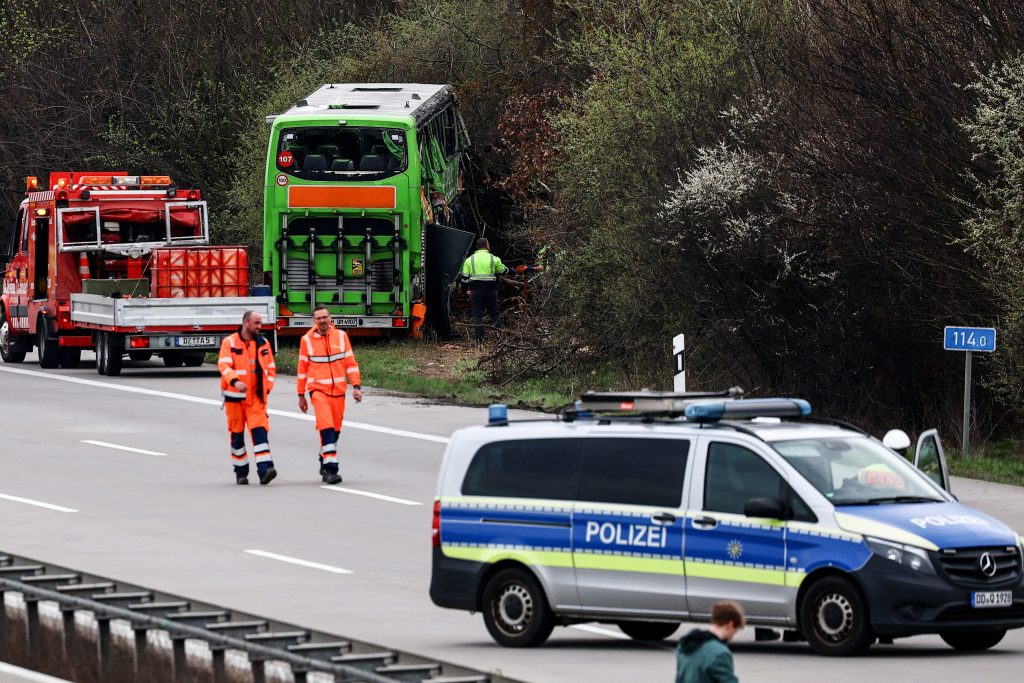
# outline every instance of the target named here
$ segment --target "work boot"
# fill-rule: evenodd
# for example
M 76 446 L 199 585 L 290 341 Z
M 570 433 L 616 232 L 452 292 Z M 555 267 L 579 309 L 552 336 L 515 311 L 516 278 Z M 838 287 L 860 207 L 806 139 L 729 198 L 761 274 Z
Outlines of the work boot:
M 323 456 L 318 454 L 319 466 L 319 473 L 322 478 L 327 474 L 327 470 L 323 463 Z
M 322 481 L 328 485 L 332 485 L 337 484 L 342 482 L 342 478 L 340 474 L 336 471 L 325 471 L 322 476 Z
M 246 475 L 236 475 L 236 485 L 248 485 L 249 483 L 248 479 Z
M 277 475 L 276 468 L 270 467 L 263 472 L 260 476 L 260 484 L 265 485 L 269 484 Z

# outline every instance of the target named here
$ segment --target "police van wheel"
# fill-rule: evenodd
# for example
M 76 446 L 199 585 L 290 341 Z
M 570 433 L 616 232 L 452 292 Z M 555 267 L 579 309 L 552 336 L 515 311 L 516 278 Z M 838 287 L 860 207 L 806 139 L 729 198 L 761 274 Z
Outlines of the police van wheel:
M 800 620 L 803 632 L 810 646 L 819 654 L 834 656 L 844 656 L 860 654 L 868 649 L 875 638 L 870 626 L 868 609 L 857 588 L 846 579 L 839 577 L 827 577 L 816 582 L 807 590 L 800 608 Z
M 680 627 L 678 622 L 669 623 L 661 622 L 629 621 L 624 621 L 617 624 L 621 631 L 634 640 L 643 641 L 660 641 L 670 636 Z
M 955 649 L 961 651 L 981 651 L 989 649 L 1001 642 L 1006 633 L 1005 629 L 997 630 L 945 633 L 939 634 L 943 641 Z
M 508 647 L 530 647 L 542 644 L 550 635 L 554 626 L 554 618 L 542 589 L 532 574 L 522 569 L 512 568 L 499 571 L 487 584 L 482 595 L 482 608 L 485 624 L 493 639 L 501 645 Z

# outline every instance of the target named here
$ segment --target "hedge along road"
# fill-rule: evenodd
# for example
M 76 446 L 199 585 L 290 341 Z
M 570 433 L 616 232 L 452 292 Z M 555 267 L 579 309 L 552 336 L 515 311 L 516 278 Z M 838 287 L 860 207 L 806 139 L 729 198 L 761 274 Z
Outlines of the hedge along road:
M 295 408 L 294 378 L 281 377 L 271 401 L 271 448 L 280 477 L 268 487 L 233 485 L 224 417 L 219 408 L 216 372 L 209 368 L 166 370 L 157 362 L 129 363 L 123 377 L 97 379 L 88 359 L 79 370 L 40 371 L 30 362 L 20 366 L 0 365 L 3 409 L 0 413 L 0 549 L 254 613 L 528 681 L 672 680 L 674 666 L 671 644 L 645 645 L 626 640 L 614 626 L 596 624 L 557 629 L 547 645 L 531 651 L 502 649 L 491 642 L 479 616 L 437 608 L 429 600 L 431 502 L 445 442 L 453 429 L 485 420 L 486 410 L 434 405 L 369 390 L 363 405 L 349 404 L 341 442 L 343 485 L 322 488 L 317 473 L 317 443 L 312 421 Z M 992 652 L 974 655 L 956 654 L 936 637 L 918 637 L 872 648 L 868 656 L 843 662 L 814 656 L 804 644 L 754 643 L 752 632 L 742 633 L 734 649 L 741 681 L 861 681 L 868 675 L 921 683 L 975 674 L 980 668 L 997 679 L 1014 679 L 1024 652 L 1024 631 L 1014 631 Z M 1024 490 L 956 479 L 953 488 L 963 501 L 1024 530 Z

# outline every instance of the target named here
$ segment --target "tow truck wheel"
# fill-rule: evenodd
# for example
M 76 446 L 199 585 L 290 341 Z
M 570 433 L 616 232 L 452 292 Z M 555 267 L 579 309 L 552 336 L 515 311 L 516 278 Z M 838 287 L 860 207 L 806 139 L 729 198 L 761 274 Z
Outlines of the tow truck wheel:
M 149 361 L 153 355 L 152 351 L 147 350 L 145 351 L 129 351 L 128 355 L 131 360 L 137 362 L 142 362 Z
M 3 310 L 0 308 L 0 357 L 6 363 L 22 363 L 26 356 L 26 352 L 22 350 L 17 350 L 17 342 L 13 339 L 10 331 L 10 327 Z
M 203 365 L 204 359 L 204 354 L 193 354 L 191 355 L 187 355 L 182 358 L 182 361 L 185 367 L 199 367 Z
M 182 366 L 184 362 L 183 358 L 177 353 L 170 352 L 163 354 L 163 362 L 165 366 L 170 368 Z
M 873 643 L 875 636 L 870 627 L 868 608 L 858 589 L 849 581 L 841 577 L 831 576 L 818 580 L 807 590 L 800 608 L 800 621 L 803 632 L 809 644 L 817 653 L 832 656 L 844 656 L 862 654 Z
M 680 627 L 678 622 L 667 623 L 663 622 L 629 621 L 618 622 L 618 627 L 627 635 L 635 640 L 644 641 L 660 641 L 670 636 Z
M 39 363 L 41 368 L 47 369 L 58 368 L 59 360 L 58 354 L 59 350 L 58 343 L 56 338 L 50 339 L 48 332 L 48 325 L 45 318 L 41 315 L 38 320 L 37 325 L 37 348 Z
M 509 568 L 496 573 L 486 585 L 482 597 L 482 611 L 486 627 L 494 640 L 501 645 L 508 647 L 530 647 L 539 645 L 547 639 L 553 629 L 555 621 L 541 586 L 529 572 L 518 568 Z
M 81 360 L 81 348 L 59 348 L 58 358 L 60 367 L 67 369 L 73 369 L 79 367 Z
M 123 336 L 115 333 L 106 333 L 102 335 L 103 337 L 106 375 L 111 376 L 116 376 L 120 375 L 122 370 L 124 349 L 123 348 Z
M 96 370 L 99 375 L 106 375 L 106 353 L 105 340 L 106 334 L 103 332 L 97 332 L 94 339 L 94 343 L 96 358 Z
M 1000 643 L 1006 633 L 1006 629 L 996 630 L 945 633 L 939 634 L 943 641 L 955 649 L 961 651 L 981 651 L 989 649 Z

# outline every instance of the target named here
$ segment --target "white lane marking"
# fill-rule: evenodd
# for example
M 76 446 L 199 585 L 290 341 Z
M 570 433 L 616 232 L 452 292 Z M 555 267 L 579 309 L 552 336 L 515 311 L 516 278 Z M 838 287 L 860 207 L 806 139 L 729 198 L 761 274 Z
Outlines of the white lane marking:
M 351 494 L 409 506 L 418 506 L 423 504 L 421 502 L 404 499 L 366 491 L 334 486 L 324 485 L 322 489 Z
M 346 569 L 300 559 L 256 549 L 246 549 L 245 553 L 257 556 L 276 560 L 288 563 L 338 574 L 352 574 L 353 571 Z
M 83 440 L 82 443 L 109 448 L 119 450 L 155 456 L 165 456 L 168 454 L 125 446 L 100 441 L 90 440 Z
M 62 679 L 26 669 L 2 662 L 0 662 L 0 674 L 15 677 L 13 680 L 20 681 L 30 681 L 34 683 L 71 683 L 66 679 Z M 2 680 L 11 680 L 4 677 Z
M 593 634 L 609 637 L 617 639 L 630 640 L 631 637 L 622 632 L 612 630 L 586 624 L 576 624 L 569 627 L 575 629 Z
M 39 501 L 6 494 L 0 494 L 0 499 L 22 503 L 55 511 L 62 512 L 76 513 L 78 510 L 61 506 Z
M 76 377 L 8 367 L 0 367 L 0 372 L 45 378 L 77 384 L 178 400 L 205 405 L 221 406 L 223 401 L 183 394 L 115 384 Z M 450 438 L 416 432 L 396 429 L 347 420 L 343 423 L 350 428 L 445 444 L 449 442 Z M 268 414 L 311 422 L 316 421 L 313 415 L 274 409 L 269 409 Z

